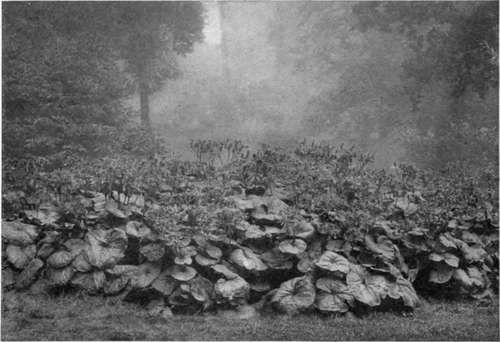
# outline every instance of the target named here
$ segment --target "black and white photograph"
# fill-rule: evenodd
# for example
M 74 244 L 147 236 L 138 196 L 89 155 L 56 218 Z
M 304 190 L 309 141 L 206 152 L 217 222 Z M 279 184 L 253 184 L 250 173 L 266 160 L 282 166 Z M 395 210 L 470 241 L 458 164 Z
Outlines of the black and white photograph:
M 1 153 L 1 304 L 0 341 L 499 341 L 499 1 L 319 1 L 209 0 L 205 1 L 1 1 L 2 86 Z

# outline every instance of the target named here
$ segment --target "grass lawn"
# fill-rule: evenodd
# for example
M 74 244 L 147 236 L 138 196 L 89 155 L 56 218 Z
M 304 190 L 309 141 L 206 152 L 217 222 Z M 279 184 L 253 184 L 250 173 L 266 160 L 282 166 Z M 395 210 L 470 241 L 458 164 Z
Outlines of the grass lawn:
M 292 317 L 280 315 L 265 315 L 243 320 L 219 315 L 177 316 L 166 318 L 148 316 L 146 311 L 136 305 L 115 300 L 92 297 L 61 296 L 57 297 L 34 297 L 28 294 L 14 295 L 8 293 L 3 295 L 2 304 L 2 340 L 495 340 L 499 340 L 499 315 L 498 306 L 479 306 L 472 302 L 451 302 L 435 301 L 422 304 L 413 314 L 406 316 L 397 313 L 379 312 L 370 314 L 362 318 L 348 317 L 330 317 L 315 315 L 301 315 Z

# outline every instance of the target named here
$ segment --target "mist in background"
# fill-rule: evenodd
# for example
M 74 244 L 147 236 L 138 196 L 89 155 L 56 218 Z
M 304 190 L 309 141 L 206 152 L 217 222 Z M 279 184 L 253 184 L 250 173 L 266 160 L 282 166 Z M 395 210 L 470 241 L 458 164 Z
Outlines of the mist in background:
M 386 167 L 397 161 L 415 161 L 417 155 L 424 159 L 427 152 L 414 152 L 441 134 L 436 127 L 453 124 L 457 105 L 454 97 L 450 96 L 452 80 L 429 78 L 426 83 L 407 76 L 408 60 L 415 60 L 415 50 L 409 41 L 407 32 L 391 32 L 375 27 L 364 30 L 357 29 L 361 16 L 355 11 L 356 3 L 336 2 L 307 3 L 255 2 L 205 2 L 206 18 L 203 43 L 197 44 L 194 51 L 179 60 L 180 78 L 167 81 L 160 90 L 151 95 L 151 117 L 156 134 L 167 140 L 173 150 L 189 157 L 189 140 L 237 138 L 251 145 L 262 143 L 286 145 L 306 138 L 336 144 L 355 145 L 364 151 L 375 153 L 375 166 Z M 498 147 L 498 86 L 497 85 L 479 96 L 478 92 L 465 90 L 460 96 L 460 111 L 471 116 L 456 125 L 477 123 L 481 126 L 474 128 L 485 142 L 492 142 L 492 152 Z M 445 32 L 450 24 L 437 20 L 426 22 L 413 27 L 419 35 L 426 36 L 435 28 Z M 465 3 L 456 5 L 464 13 L 471 13 L 473 5 Z M 454 134 L 454 140 L 467 145 L 469 138 Z M 448 152 L 431 147 L 437 159 Z M 138 109 L 138 96 L 126 102 Z M 413 11 L 409 8 L 401 12 L 401 21 Z M 430 12 L 435 4 L 428 3 Z M 449 145 L 450 149 L 456 150 L 457 146 Z M 410 157 L 409 140 L 413 153 Z M 437 72 L 427 68 L 430 73 Z

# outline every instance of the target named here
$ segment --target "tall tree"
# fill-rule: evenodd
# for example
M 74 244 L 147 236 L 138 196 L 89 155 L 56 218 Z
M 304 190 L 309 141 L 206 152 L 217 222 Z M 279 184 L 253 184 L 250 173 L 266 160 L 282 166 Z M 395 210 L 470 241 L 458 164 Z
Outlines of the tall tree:
M 159 88 L 164 80 L 178 76 L 179 71 L 176 65 L 175 54 L 183 55 L 192 51 L 194 44 L 202 40 L 203 36 L 202 32 L 204 24 L 202 3 L 196 2 L 126 2 L 114 4 L 110 13 L 118 38 L 120 54 L 126 62 L 127 70 L 133 75 L 140 97 L 140 104 L 141 122 L 147 129 L 151 130 L 151 123 L 149 109 L 149 95 L 154 91 Z

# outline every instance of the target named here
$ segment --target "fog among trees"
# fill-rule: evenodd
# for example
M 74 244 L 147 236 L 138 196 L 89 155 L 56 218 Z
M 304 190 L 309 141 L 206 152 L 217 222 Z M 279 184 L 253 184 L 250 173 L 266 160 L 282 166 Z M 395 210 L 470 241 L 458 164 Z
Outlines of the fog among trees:
M 261 143 L 287 145 L 305 138 L 336 144 L 354 145 L 364 151 L 375 154 L 376 165 L 387 168 L 394 162 L 410 162 L 422 167 L 438 168 L 455 161 L 476 166 L 496 165 L 498 158 L 498 2 L 234 2 L 122 4 L 106 3 L 5 3 L 4 8 L 4 116 L 4 137 L 7 155 L 21 146 L 47 151 L 52 146 L 80 146 L 71 139 L 81 134 L 89 149 L 88 137 L 101 130 L 100 138 L 108 138 L 116 125 L 141 121 L 167 142 L 170 148 L 189 158 L 187 148 L 189 139 L 238 137 L 252 146 Z M 43 126 L 47 132 L 75 124 L 80 133 L 67 133 L 57 142 L 34 136 L 32 124 L 56 116 L 62 116 Z M 27 136 L 38 141 L 25 142 Z

